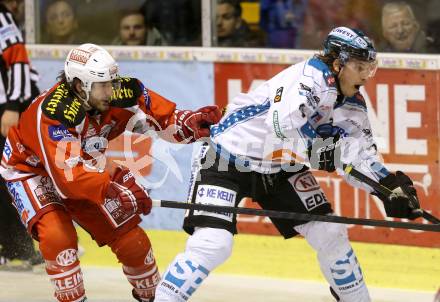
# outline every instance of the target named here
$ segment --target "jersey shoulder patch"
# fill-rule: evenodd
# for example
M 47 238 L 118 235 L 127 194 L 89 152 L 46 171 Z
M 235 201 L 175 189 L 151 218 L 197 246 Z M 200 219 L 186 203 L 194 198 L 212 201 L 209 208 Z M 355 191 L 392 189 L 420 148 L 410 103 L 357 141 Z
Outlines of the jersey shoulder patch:
M 74 127 L 78 125 L 82 122 L 86 115 L 85 111 L 80 100 L 75 96 L 69 90 L 66 86 L 66 84 L 62 83 L 57 86 L 52 92 L 47 95 L 42 103 L 42 109 L 43 113 L 49 118 L 60 122 L 68 128 Z
M 124 108 L 128 108 L 137 105 L 138 99 L 143 93 L 141 85 L 139 80 L 135 78 L 123 77 L 121 80 L 121 84 L 119 89 L 114 89 L 113 94 L 111 100 L 111 106 L 115 107 Z
M 315 57 L 308 61 L 308 65 L 309 65 L 322 72 L 323 77 L 325 82 L 328 87 L 336 87 L 336 81 L 335 77 L 330 69 L 324 62 L 319 59 Z

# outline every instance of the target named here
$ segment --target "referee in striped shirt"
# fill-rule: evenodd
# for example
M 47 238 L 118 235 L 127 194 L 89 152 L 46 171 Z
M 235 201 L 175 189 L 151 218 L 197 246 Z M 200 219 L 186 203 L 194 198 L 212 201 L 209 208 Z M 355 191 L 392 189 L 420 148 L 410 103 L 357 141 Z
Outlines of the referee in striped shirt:
M 18 123 L 20 113 L 25 110 L 35 96 L 39 94 L 37 85 L 38 75 L 35 71 L 31 70 L 22 34 L 19 29 L 14 17 L 18 12 L 18 7 L 23 0 L 0 0 L 0 123 L 0 150 L 3 150 L 6 136 L 10 127 Z M 3 179 L 0 176 L 0 270 L 32 270 L 32 265 L 41 263 L 42 259 L 34 248 L 32 239 L 28 234 L 12 204 L 12 201 Z

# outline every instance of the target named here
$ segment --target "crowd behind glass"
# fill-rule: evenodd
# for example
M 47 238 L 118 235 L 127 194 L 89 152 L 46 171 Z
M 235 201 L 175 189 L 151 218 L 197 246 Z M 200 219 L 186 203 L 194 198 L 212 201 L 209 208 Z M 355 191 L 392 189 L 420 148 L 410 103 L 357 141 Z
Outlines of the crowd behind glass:
M 341 25 L 358 28 L 366 32 L 374 41 L 379 51 L 386 52 L 440 53 L 440 1 L 436 0 L 367 0 L 263 0 L 257 1 L 247 0 L 212 0 L 214 17 L 212 22 L 213 46 L 226 47 L 245 47 L 303 49 L 319 49 L 324 38 L 330 29 Z M 201 17 L 202 11 L 201 0 L 132 0 L 128 1 L 112 0 L 43 0 L 38 2 L 37 31 L 36 42 L 51 44 L 77 44 L 88 42 L 107 45 L 193 46 L 201 46 Z

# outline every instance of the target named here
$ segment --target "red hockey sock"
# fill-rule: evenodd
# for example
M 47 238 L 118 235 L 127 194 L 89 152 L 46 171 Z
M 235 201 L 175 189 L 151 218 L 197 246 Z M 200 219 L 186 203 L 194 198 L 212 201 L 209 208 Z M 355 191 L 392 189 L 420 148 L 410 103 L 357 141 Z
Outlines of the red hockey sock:
M 144 299 L 149 299 L 154 297 L 156 287 L 160 280 L 160 276 L 151 247 L 151 244 L 147 235 L 141 228 L 137 226 L 133 229 L 116 240 L 109 245 L 119 260 L 123 265 L 123 271 L 131 285 L 134 287 L 134 290 L 138 297 Z
M 58 301 L 65 302 L 74 302 L 85 301 L 85 291 L 83 282 L 83 278 L 77 254 L 77 235 L 70 216 L 64 210 L 57 210 L 46 213 L 35 225 L 37 231 L 40 244 L 40 250 L 46 262 L 46 270 L 54 287 L 55 291 L 54 295 Z

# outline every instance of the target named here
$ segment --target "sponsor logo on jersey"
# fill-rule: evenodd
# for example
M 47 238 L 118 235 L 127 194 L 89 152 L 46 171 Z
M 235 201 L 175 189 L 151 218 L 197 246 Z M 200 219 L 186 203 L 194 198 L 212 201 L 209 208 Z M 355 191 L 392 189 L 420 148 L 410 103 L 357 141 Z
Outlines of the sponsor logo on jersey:
M 346 254 L 346 256 L 336 261 L 330 268 L 331 273 L 336 285 L 337 285 L 339 290 L 343 292 L 351 292 L 355 288 L 363 285 L 363 275 L 357 259 L 352 249 Z
M 52 181 L 51 178 L 47 177 L 48 176 L 44 176 L 40 178 L 39 182 L 33 190 L 34 194 L 42 206 L 44 206 L 50 203 L 57 202 L 61 202 L 60 197 L 56 191 L 56 190 Z
M 328 202 L 324 194 L 321 190 L 319 185 L 314 177 L 309 170 L 305 172 L 295 175 L 289 178 L 288 180 L 291 184 L 297 193 L 307 211 L 310 211 Z
M 22 182 L 18 181 L 20 182 L 6 182 L 7 188 L 9 192 L 12 197 L 15 208 L 16 208 L 20 218 L 25 226 L 29 220 L 30 218 L 31 220 L 31 212 L 34 214 L 33 210 L 26 207 L 25 203 L 29 201 L 27 197 L 24 192 L 24 189 L 22 185 Z
M 283 89 L 283 87 L 279 87 L 276 91 L 276 94 L 274 99 L 274 103 L 280 102 L 282 97 Z
M 287 138 L 282 132 L 281 129 L 279 122 L 278 110 L 274 110 L 273 115 L 273 125 L 275 133 L 277 137 L 283 140 Z
M 195 203 L 199 204 L 212 205 L 232 207 L 235 206 L 236 197 L 237 193 L 229 189 L 217 186 L 209 185 L 199 185 L 196 194 L 196 198 Z M 194 215 L 201 215 L 214 217 L 229 221 L 232 221 L 233 216 L 232 213 L 224 212 L 216 212 L 198 211 L 194 211 Z
M 150 108 L 151 100 L 148 90 L 145 86 L 143 89 L 143 94 L 145 101 L 146 107 L 149 109 Z
M 315 112 L 310 118 L 314 123 L 318 123 L 322 118 L 323 117 L 319 112 Z
M 311 173 L 311 172 L 308 171 L 295 176 L 295 178 L 293 181 L 293 186 L 297 192 L 308 192 L 316 190 L 319 190 L 319 184 Z
M 16 143 L 17 151 L 18 149 L 19 153 L 23 153 L 25 150 L 26 149 L 23 144 L 22 144 L 18 142 Z
M 315 109 L 319 103 L 320 102 L 320 98 L 318 96 L 314 95 L 314 93 L 312 89 L 306 85 L 305 85 L 302 83 L 300 83 L 299 93 L 301 96 L 305 96 L 307 101 L 308 106 L 313 108 Z
M 131 89 L 126 87 L 122 87 L 119 89 L 113 89 L 113 94 L 111 98 L 111 101 L 120 100 L 134 97 L 134 91 Z
M 197 195 L 200 197 L 206 197 L 213 198 L 226 201 L 230 203 L 234 201 L 235 197 L 235 193 L 233 193 L 229 190 L 224 190 L 219 187 L 217 188 L 205 188 L 205 186 L 201 186 L 198 191 Z
M 134 280 L 135 286 L 134 284 L 135 288 L 142 290 L 143 293 L 147 296 L 154 296 L 155 290 L 158 284 L 161 279 L 161 277 L 158 271 L 157 270 L 153 273 L 154 274 L 149 276 L 141 277 L 141 279 L 132 279 L 132 283 Z
M 60 141 L 64 139 L 72 140 L 75 138 L 74 137 L 68 130 L 64 125 L 58 125 L 56 126 L 49 126 L 49 128 L 48 129 L 50 138 L 54 141 Z
M 317 207 L 326 203 L 327 203 L 327 200 L 324 194 L 325 193 L 320 192 L 319 193 L 313 194 L 313 195 L 306 198 L 303 200 L 302 198 L 302 201 L 308 211 L 310 211 Z
M 210 271 L 201 265 L 196 264 L 189 260 L 185 260 L 179 259 L 171 265 L 168 271 L 164 277 L 161 286 L 164 286 L 169 289 L 176 293 L 186 302 L 190 297 L 200 285 L 205 278 L 209 275 Z
M 66 104 L 65 107 L 65 109 L 63 111 L 63 115 L 69 122 L 74 123 L 75 120 L 81 107 L 81 104 L 75 97 L 72 102 L 70 104 Z
M 83 277 L 82 272 L 75 269 L 73 273 L 65 275 L 63 275 L 60 277 L 52 279 L 51 282 L 57 292 L 60 292 L 67 297 L 74 297 L 79 294 L 78 293 L 78 289 L 79 285 L 83 283 Z M 75 301 L 81 302 L 88 301 L 85 299 L 81 299 L 80 301 L 76 300 Z
M 69 91 L 65 88 L 65 84 L 60 84 L 55 90 L 51 97 L 51 99 L 47 102 L 45 107 L 46 111 L 53 115 L 56 113 L 56 110 L 58 106 L 62 99 L 66 97 Z
M 62 251 L 57 255 L 56 260 L 57 264 L 61 265 L 62 266 L 68 266 L 74 263 L 77 259 L 77 250 L 75 249 L 67 249 Z
M 83 65 L 85 65 L 93 53 L 79 49 L 73 49 L 69 57 L 69 60 L 80 64 Z
M 7 139 L 5 143 L 4 150 L 3 148 L 3 153 L 5 156 L 7 161 L 9 160 L 12 154 L 12 149 L 8 139 Z
M 302 83 L 300 83 L 300 92 L 301 94 L 301 90 L 307 91 L 308 92 L 312 92 L 312 89 L 306 85 Z
M 144 263 L 147 265 L 152 265 L 155 261 L 155 260 L 152 249 L 150 248 L 145 259 Z
M 15 206 L 17 210 L 20 214 L 24 211 L 25 208 L 24 207 L 23 201 L 19 193 L 14 184 L 17 184 L 17 186 L 19 182 L 15 183 L 10 182 L 6 182 L 6 184 L 8 188 L 8 190 L 13 198 L 13 201 Z
M 35 155 L 31 155 L 27 157 L 25 161 L 30 165 L 34 167 L 36 167 L 40 161 L 40 159 Z
M 328 71 L 325 71 L 323 75 L 326 83 L 328 87 L 334 87 L 336 85 L 336 81 L 334 76 L 331 71 L 327 70 Z
M 104 152 L 107 148 L 108 146 L 108 142 L 107 138 L 99 136 L 95 136 L 87 138 L 82 142 L 82 149 L 87 153 L 90 155 L 94 154 L 96 152 L 100 152 L 100 153 Z

